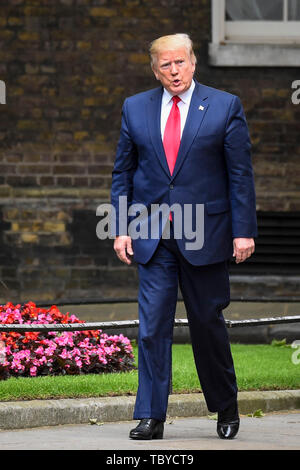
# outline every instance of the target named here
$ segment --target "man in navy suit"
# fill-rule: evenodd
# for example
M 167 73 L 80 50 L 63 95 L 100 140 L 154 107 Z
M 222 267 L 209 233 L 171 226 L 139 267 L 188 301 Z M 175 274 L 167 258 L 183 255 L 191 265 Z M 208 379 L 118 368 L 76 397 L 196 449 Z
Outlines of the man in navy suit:
M 196 61 L 190 38 L 183 33 L 158 38 L 151 44 L 150 53 L 154 75 L 162 86 L 127 98 L 123 105 L 121 130 L 113 173 L 111 198 L 117 218 L 114 248 L 119 259 L 128 264 L 137 261 L 139 277 L 139 384 L 133 418 L 141 421 L 131 432 L 130 437 L 134 439 L 162 438 L 167 409 L 170 379 L 172 335 L 179 283 L 187 313 L 196 368 L 209 412 L 218 412 L 217 432 L 220 438 L 234 438 L 239 428 L 236 378 L 227 331 L 222 312 L 230 303 L 230 292 L 228 268 L 231 257 L 235 257 L 236 263 L 242 262 L 254 252 L 254 238 L 257 234 L 254 180 L 251 161 L 249 133 L 241 103 L 237 96 L 201 84 L 194 80 Z M 134 220 L 139 220 L 139 228 L 146 236 L 131 236 L 130 225 Z M 120 213 L 120 197 L 126 198 L 128 211 L 125 222 Z M 203 236 L 203 243 L 193 245 L 191 235 L 195 234 L 195 242 L 200 228 Z M 132 209 L 141 207 L 138 219 Z M 157 234 L 150 232 L 154 223 Z M 188 206 L 189 212 L 185 219 L 184 212 Z M 170 209 L 161 211 L 162 206 Z

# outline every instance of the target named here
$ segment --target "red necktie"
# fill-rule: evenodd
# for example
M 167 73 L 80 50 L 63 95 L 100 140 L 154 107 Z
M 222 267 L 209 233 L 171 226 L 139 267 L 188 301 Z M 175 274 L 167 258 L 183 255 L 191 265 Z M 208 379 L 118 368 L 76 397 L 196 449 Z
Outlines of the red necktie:
M 177 104 L 181 99 L 177 96 L 173 96 L 173 105 L 170 112 L 166 125 L 164 133 L 163 142 L 165 152 L 167 160 L 171 175 L 172 175 L 174 168 L 180 144 L 180 112 Z
M 171 175 L 172 175 L 176 161 L 179 148 L 180 144 L 180 132 L 181 128 L 180 115 L 180 111 L 177 105 L 178 102 L 182 100 L 177 96 L 173 96 L 173 105 L 170 112 L 166 125 L 164 133 L 163 142 L 165 152 L 169 168 Z M 169 219 L 172 221 L 172 215 L 170 211 Z

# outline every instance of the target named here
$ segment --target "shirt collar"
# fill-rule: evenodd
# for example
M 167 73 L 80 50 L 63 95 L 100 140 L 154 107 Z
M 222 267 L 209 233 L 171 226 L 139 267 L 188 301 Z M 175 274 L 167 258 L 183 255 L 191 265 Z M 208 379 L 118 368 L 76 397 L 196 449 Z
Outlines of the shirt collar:
M 186 104 L 188 104 L 190 101 L 195 87 L 195 83 L 194 80 L 192 80 L 190 88 L 184 92 L 178 95 L 182 101 Z M 165 104 L 169 103 L 172 99 L 173 95 L 171 95 L 164 87 L 163 98 L 163 103 Z

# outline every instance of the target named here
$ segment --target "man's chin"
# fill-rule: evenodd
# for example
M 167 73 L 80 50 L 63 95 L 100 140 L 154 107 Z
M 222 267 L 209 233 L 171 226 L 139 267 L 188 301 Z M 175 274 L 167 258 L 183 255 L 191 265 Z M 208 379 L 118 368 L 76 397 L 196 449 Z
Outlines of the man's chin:
M 181 84 L 177 86 L 173 85 L 170 87 L 168 91 L 173 95 L 177 95 L 185 91 L 185 86 L 182 84 Z

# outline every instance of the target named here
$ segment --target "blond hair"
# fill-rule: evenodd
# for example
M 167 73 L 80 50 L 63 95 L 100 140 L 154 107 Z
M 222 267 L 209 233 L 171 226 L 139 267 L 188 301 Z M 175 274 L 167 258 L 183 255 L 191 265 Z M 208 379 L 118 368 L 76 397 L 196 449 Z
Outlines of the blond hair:
M 185 47 L 190 57 L 191 62 L 196 65 L 197 60 L 193 50 L 193 45 L 192 41 L 188 35 L 183 33 L 178 33 L 176 34 L 163 36 L 153 41 L 150 45 L 149 51 L 151 59 L 151 63 L 152 69 L 156 65 L 156 61 L 158 53 L 164 50 L 170 49 L 173 50 L 180 48 Z

